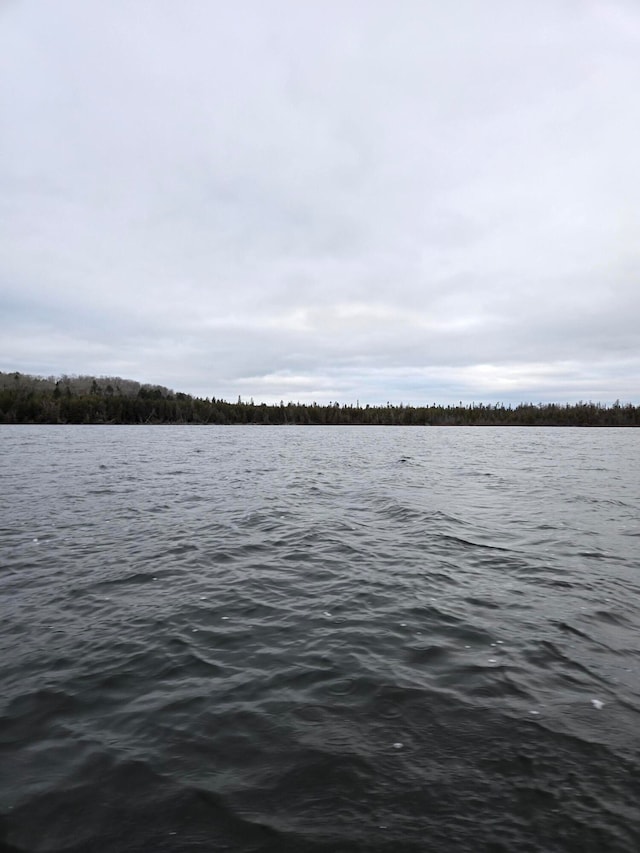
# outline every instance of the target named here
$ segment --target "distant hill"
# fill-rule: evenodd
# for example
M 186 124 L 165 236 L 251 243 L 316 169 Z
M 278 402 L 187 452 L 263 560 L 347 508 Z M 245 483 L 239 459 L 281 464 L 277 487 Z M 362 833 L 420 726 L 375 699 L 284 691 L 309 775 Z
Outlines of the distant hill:
M 26 389 L 40 393 L 53 392 L 56 388 L 74 395 L 81 395 L 105 393 L 131 397 L 137 396 L 141 388 L 152 392 L 159 391 L 163 397 L 171 396 L 174 392 L 163 386 L 158 385 L 142 384 L 134 380 L 105 376 L 97 377 L 90 375 L 69 375 L 42 377 L 16 372 L 8 373 L 0 371 L 0 390 Z
M 564 405 L 524 403 L 514 406 L 476 404 L 469 406 L 406 406 L 402 405 L 368 406 L 333 403 L 326 405 L 293 403 L 270 405 L 197 398 L 159 385 L 144 384 L 120 377 L 64 376 L 39 377 L 15 372 L 0 372 L 0 424 L 254 424 L 345 425 L 387 425 L 523 426 L 640 427 L 640 407 L 616 403 L 609 407 L 590 402 Z

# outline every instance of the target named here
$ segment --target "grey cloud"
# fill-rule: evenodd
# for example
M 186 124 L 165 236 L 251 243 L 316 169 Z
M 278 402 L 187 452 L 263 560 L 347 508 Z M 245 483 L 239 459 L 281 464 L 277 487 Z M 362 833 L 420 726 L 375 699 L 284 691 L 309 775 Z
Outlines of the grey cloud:
M 639 399 L 637 226 L 640 183 L 634 142 L 640 122 L 640 10 L 625 2 L 515 4 L 504 0 L 446 6 L 413 2 L 298 4 L 291 2 L 250 2 L 237 6 L 199 2 L 58 2 L 40 2 L 7 5 L 0 13 L 0 280 L 12 327 L 0 346 L 0 367 L 41 372 L 120 373 L 198 393 L 273 399 L 335 395 L 354 400 L 464 399 L 564 395 Z

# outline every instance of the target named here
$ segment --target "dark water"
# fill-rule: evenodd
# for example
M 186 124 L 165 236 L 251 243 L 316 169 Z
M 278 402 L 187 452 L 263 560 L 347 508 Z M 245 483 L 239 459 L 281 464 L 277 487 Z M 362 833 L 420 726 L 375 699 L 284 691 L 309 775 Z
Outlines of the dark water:
M 0 523 L 0 849 L 26 851 L 308 851 L 312 853 L 357 851 L 635 851 L 640 850 L 640 431 L 542 429 L 194 427 L 4 427 L 0 431 L 2 489 Z

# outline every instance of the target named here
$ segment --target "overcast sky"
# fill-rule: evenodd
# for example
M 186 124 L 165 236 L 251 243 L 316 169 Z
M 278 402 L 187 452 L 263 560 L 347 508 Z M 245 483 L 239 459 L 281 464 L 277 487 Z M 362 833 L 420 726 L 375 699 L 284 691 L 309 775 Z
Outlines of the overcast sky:
M 261 401 L 424 402 L 640 401 L 640 4 L 637 0 L 279 0 L 0 0 L 0 369 L 34 373 L 117 375 L 205 396 Z

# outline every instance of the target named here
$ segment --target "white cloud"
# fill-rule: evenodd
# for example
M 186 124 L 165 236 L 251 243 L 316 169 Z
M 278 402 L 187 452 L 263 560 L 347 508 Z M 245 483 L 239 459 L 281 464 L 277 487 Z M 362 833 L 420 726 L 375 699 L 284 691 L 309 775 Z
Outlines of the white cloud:
M 635 148 L 640 118 L 640 7 L 626 2 L 457 3 L 452 6 L 408 2 L 303 4 L 252 0 L 232 6 L 195 0 L 100 4 L 92 0 L 33 1 L 0 7 L 0 281 L 3 309 L 12 326 L 0 344 L 0 368 L 40 372 L 118 373 L 206 395 L 366 401 L 456 399 L 595 398 L 640 400 L 637 279 L 640 182 Z

